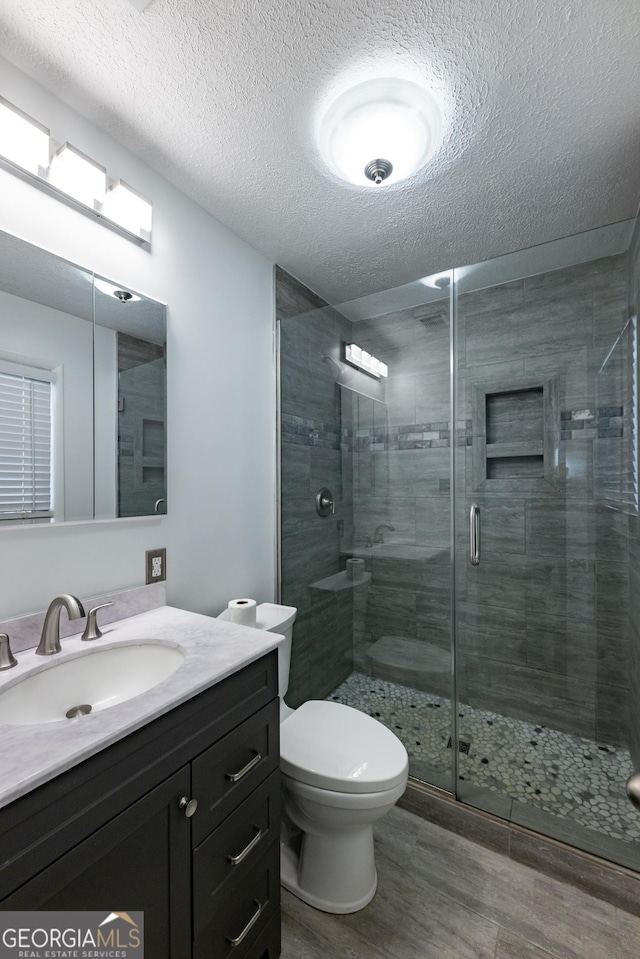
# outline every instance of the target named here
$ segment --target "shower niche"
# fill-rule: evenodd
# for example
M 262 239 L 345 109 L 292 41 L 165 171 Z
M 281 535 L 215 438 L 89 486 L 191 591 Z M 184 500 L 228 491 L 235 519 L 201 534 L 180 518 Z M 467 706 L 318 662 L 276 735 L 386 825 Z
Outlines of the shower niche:
M 555 377 L 545 380 L 514 382 L 499 387 L 475 385 L 473 389 L 473 476 L 475 489 L 494 489 L 506 492 L 526 489 L 532 491 L 555 486 L 557 481 L 557 452 L 559 437 L 559 417 Z

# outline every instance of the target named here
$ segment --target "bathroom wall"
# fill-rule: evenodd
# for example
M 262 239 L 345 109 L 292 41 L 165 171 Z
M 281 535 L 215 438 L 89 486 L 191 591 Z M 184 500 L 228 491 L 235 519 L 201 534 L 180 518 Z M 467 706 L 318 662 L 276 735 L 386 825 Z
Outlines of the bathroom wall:
M 274 454 L 275 384 L 273 353 L 273 266 L 125 148 L 7 62 L 0 59 L 0 93 L 30 115 L 49 126 L 54 139 L 70 142 L 151 198 L 154 204 L 153 245 L 151 254 L 9 173 L 0 170 L 0 228 L 168 304 L 168 517 L 3 531 L 0 553 L 0 615 L 7 617 L 46 607 L 55 593 L 72 592 L 82 597 L 144 583 L 145 549 L 167 546 L 168 602 L 207 614 L 219 612 L 230 597 L 249 594 L 261 601 L 274 599 L 275 458 Z

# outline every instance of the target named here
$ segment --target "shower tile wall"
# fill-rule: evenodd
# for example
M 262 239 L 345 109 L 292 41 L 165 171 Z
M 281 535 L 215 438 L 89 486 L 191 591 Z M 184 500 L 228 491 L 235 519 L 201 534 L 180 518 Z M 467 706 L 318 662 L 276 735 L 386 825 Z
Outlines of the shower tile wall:
M 341 569 L 339 529 L 351 529 L 351 485 L 346 461 L 344 475 L 340 445 L 340 391 L 336 384 L 338 368 L 322 357 L 329 356 L 339 362 L 342 340 L 351 340 L 351 324 L 335 310 L 280 268 L 276 268 L 276 314 L 280 324 L 281 400 L 282 576 L 282 601 L 299 609 L 294 629 L 290 684 L 287 702 L 293 707 L 310 698 L 322 698 L 352 672 L 352 589 L 330 590 L 321 582 Z M 326 485 L 336 496 L 336 514 L 322 519 L 315 510 L 315 492 Z
M 480 504 L 482 519 L 482 563 L 477 568 L 460 561 L 457 588 L 459 668 L 459 693 L 461 702 L 613 745 L 628 745 L 629 716 L 628 623 L 629 593 L 628 516 L 621 506 L 616 484 L 628 440 L 630 407 L 625 402 L 625 347 L 614 346 L 628 319 L 627 257 L 621 255 L 459 296 L 457 305 L 458 323 L 460 416 L 471 418 L 474 432 L 473 395 L 554 383 L 559 417 L 544 424 L 553 457 L 554 484 L 513 475 L 497 485 L 479 483 L 472 447 L 460 448 L 461 476 L 458 550 L 465 557 L 466 515 L 472 501 Z M 504 440 L 517 443 L 527 439 L 526 426 L 532 406 L 516 405 Z

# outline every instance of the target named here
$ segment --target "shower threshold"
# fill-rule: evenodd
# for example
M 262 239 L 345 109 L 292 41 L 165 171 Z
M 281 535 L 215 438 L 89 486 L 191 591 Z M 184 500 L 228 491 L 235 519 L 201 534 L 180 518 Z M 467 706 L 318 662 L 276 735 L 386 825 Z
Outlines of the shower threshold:
M 629 752 L 625 749 L 595 742 L 544 726 L 504 716 L 487 710 L 460 705 L 458 738 L 470 743 L 469 751 L 458 755 L 459 793 L 463 801 L 480 787 L 566 820 L 606 837 L 634 844 L 640 840 L 640 819 L 625 795 L 625 783 L 632 770 Z M 447 772 L 451 769 L 451 700 L 395 683 L 354 672 L 326 698 L 352 706 L 374 717 L 398 735 L 410 754 L 410 773 L 427 768 Z

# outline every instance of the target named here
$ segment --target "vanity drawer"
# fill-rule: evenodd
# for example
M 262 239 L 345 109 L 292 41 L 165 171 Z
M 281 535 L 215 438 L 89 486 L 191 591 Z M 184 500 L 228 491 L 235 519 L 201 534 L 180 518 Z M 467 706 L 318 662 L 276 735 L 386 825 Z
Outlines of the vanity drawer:
M 228 897 L 216 908 L 214 904 L 210 904 L 210 923 L 194 941 L 192 959 L 226 959 L 231 956 L 236 959 L 255 955 L 254 944 L 260 938 L 259 956 L 262 956 L 265 948 L 262 933 L 267 928 L 274 913 L 279 914 L 280 896 L 280 842 L 276 839 L 251 871 L 245 882 L 240 885 L 233 895 Z
M 232 899 L 237 885 L 244 883 L 253 872 L 255 866 L 272 842 L 279 840 L 280 826 L 280 774 L 277 770 L 262 784 L 193 851 L 193 907 L 194 937 L 198 937 L 211 920 L 211 911 L 215 908 L 222 891 Z
M 192 821 L 192 846 L 196 847 L 253 791 L 255 787 L 279 766 L 279 700 L 276 698 L 195 759 L 192 765 L 192 796 L 198 800 L 198 810 Z

